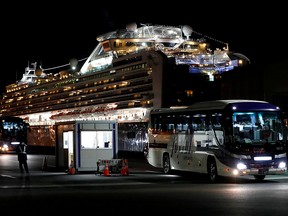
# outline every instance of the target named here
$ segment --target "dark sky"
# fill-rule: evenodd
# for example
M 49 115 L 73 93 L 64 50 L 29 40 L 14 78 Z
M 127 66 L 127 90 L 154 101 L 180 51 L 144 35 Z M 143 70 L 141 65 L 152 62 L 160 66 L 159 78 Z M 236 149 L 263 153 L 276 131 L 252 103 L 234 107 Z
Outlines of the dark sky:
M 230 50 L 238 53 L 242 53 L 250 59 L 252 64 L 274 63 L 285 58 L 288 60 L 286 52 L 287 44 L 287 13 L 286 6 L 282 3 L 276 5 L 272 2 L 258 4 L 251 1 L 237 1 L 230 4 L 217 2 L 212 4 L 207 1 L 187 1 L 169 3 L 156 3 L 156 1 L 133 1 L 129 3 L 123 1 L 116 4 L 109 1 L 109 5 L 100 5 L 96 3 L 68 2 L 54 3 L 41 1 L 41 4 L 17 3 L 17 11 L 14 4 L 9 2 L 7 8 L 2 8 L 1 18 L 2 40 L 2 74 L 0 82 L 1 90 L 7 84 L 13 83 L 17 79 L 21 79 L 28 62 L 41 61 L 44 69 L 68 64 L 70 59 L 74 58 L 81 59 L 88 57 L 97 44 L 96 37 L 100 34 L 119 29 L 125 29 L 126 24 L 133 22 L 137 23 L 178 26 L 183 25 L 189 25 L 195 31 L 229 44 Z

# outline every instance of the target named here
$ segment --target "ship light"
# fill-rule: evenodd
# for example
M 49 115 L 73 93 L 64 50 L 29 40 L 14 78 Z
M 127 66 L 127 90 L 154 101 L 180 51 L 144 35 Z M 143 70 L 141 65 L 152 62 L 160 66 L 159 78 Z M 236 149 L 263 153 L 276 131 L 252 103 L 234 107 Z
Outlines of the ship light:
M 71 68 L 74 70 L 76 69 L 78 64 L 78 60 L 74 58 L 72 59 L 71 59 L 69 63 L 70 63 Z

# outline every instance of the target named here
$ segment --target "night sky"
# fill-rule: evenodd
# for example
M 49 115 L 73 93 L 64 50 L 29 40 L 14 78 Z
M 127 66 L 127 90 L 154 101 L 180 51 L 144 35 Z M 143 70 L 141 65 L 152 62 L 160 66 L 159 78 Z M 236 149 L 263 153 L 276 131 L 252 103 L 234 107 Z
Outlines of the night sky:
M 228 5 L 226 1 L 211 4 L 207 1 L 189 1 L 189 5 L 183 0 L 181 5 L 176 5 L 177 1 L 169 4 L 159 4 L 154 1 L 143 1 L 119 2 L 114 5 L 111 1 L 108 6 L 90 2 L 86 3 L 78 2 L 74 3 L 70 1 L 66 3 L 61 1 L 61 5 L 49 2 L 41 1 L 41 4 L 17 3 L 17 11 L 13 2 L 8 4 L 7 8 L 2 8 L 1 18 L 2 38 L 2 69 L 0 83 L 1 91 L 6 85 L 21 79 L 23 73 L 29 62 L 40 61 L 44 69 L 51 68 L 67 64 L 71 58 L 82 59 L 88 57 L 97 44 L 96 37 L 101 34 L 119 29 L 125 29 L 126 24 L 134 22 L 139 24 L 173 25 L 171 26 L 189 25 L 195 31 L 228 44 L 231 51 L 243 54 L 249 58 L 252 64 L 270 64 L 287 59 L 287 12 L 283 2 L 277 5 L 271 5 L 271 2 L 258 4 L 251 1 L 243 2 L 244 1 L 234 2 Z

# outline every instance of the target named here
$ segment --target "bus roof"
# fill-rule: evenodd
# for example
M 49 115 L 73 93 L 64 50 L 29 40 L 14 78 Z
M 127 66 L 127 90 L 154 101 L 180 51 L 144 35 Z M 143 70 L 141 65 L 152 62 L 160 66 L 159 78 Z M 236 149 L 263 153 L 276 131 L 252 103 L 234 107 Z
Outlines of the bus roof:
M 153 109 L 152 112 L 167 111 L 167 112 L 172 111 L 178 110 L 180 111 L 184 111 L 188 109 L 191 110 L 220 110 L 225 108 L 228 106 L 233 106 L 235 105 L 242 110 L 271 110 L 278 110 L 280 109 L 276 106 L 266 101 L 255 100 L 239 99 L 230 99 L 228 100 L 213 100 L 209 101 L 197 102 L 189 106 L 185 106 L 185 107 L 181 106 L 177 107 L 178 106 L 167 108 L 165 108 Z

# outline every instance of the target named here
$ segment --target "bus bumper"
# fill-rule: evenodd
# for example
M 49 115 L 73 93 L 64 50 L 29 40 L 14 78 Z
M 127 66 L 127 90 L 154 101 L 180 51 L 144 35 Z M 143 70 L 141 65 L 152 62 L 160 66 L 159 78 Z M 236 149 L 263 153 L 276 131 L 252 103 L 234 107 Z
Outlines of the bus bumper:
M 287 172 L 287 168 L 271 168 L 267 169 L 263 168 L 265 169 L 251 169 L 243 170 L 239 170 L 239 176 L 252 175 L 279 175 L 286 174 Z

